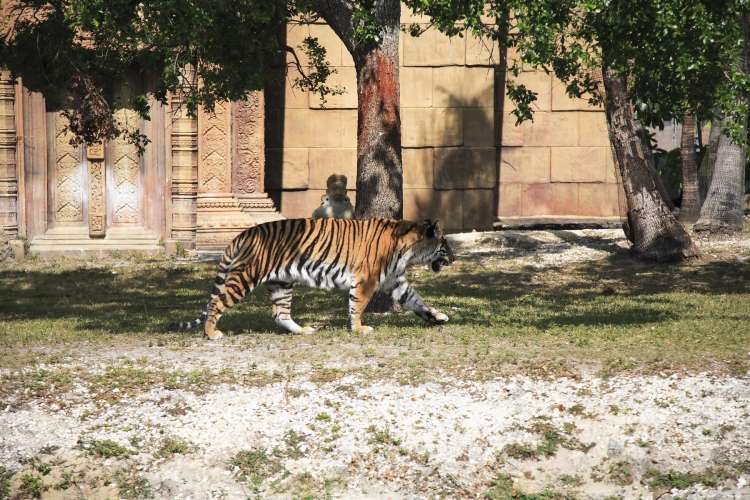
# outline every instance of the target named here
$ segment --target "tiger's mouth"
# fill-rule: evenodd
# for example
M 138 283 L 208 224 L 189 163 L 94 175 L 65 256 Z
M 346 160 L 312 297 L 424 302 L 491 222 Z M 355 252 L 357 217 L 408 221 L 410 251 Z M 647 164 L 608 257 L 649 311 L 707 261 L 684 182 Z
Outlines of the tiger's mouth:
M 436 273 L 441 271 L 442 267 L 451 265 L 452 261 L 449 257 L 444 256 L 440 256 L 432 261 L 430 265 L 432 271 Z

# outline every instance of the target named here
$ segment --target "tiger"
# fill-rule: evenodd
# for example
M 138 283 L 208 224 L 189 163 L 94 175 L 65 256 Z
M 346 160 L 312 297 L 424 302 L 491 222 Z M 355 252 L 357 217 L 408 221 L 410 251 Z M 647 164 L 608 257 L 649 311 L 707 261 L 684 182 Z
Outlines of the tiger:
M 419 264 L 428 264 L 435 273 L 454 262 L 455 257 L 438 222 L 429 220 L 419 223 L 403 220 L 379 219 L 286 219 L 267 222 L 248 228 L 235 237 L 224 251 L 205 311 L 195 321 L 171 323 L 170 330 L 189 330 L 204 324 L 204 336 L 215 341 L 224 335 L 216 326 L 223 313 L 263 283 L 271 296 L 273 321 L 280 328 L 294 334 L 313 334 L 314 328 L 297 324 L 291 316 L 292 291 L 295 284 L 316 288 L 349 290 L 348 312 L 350 330 L 359 333 L 372 333 L 374 328 L 362 324 L 363 312 L 376 290 L 389 292 L 394 301 L 429 323 L 442 324 L 450 321 L 447 315 L 427 305 L 406 279 L 406 268 Z

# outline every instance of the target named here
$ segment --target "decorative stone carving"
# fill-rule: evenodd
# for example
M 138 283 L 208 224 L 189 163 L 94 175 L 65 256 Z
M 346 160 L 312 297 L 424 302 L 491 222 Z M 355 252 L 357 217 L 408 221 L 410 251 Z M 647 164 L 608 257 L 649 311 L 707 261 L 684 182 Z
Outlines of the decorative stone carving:
M 199 158 L 199 166 L 198 170 L 199 176 L 198 189 L 199 193 L 220 193 L 229 192 L 230 185 L 231 165 L 230 133 L 231 127 L 231 107 L 229 103 L 223 102 L 217 102 L 213 114 L 201 109 L 198 116 L 198 128 L 199 142 L 198 146 Z
M 235 148 L 236 154 L 233 162 L 232 179 L 232 192 L 239 194 L 249 194 L 263 191 L 264 138 L 263 115 L 263 94 L 259 92 L 251 92 L 245 101 L 239 101 L 234 104 L 235 118 Z
M 101 144 L 95 144 L 87 146 L 88 175 L 88 225 L 90 237 L 104 237 L 106 233 L 106 216 L 105 163 L 104 146 Z
M 55 169 L 54 218 L 56 222 L 83 222 L 83 175 L 80 148 L 71 144 L 72 135 L 67 129 L 67 120 L 61 113 L 57 113 L 54 118 L 55 130 Z
M 6 237 L 15 238 L 18 233 L 18 203 L 17 199 L 18 187 L 16 155 L 15 90 L 15 86 L 6 72 L 0 72 L 0 234 L 5 230 Z
M 171 238 L 179 240 L 185 248 L 193 248 L 195 244 L 196 230 L 196 204 L 198 180 L 198 160 L 197 119 L 188 115 L 181 95 L 177 94 L 171 96 L 171 143 L 172 173 L 171 191 L 172 197 L 172 213 Z
M 110 189 L 112 208 L 112 223 L 135 224 L 141 221 L 139 193 L 141 186 L 140 158 L 137 147 L 122 136 L 118 136 L 111 144 L 111 173 L 112 185 Z M 134 110 L 120 109 L 115 114 L 115 118 L 120 122 L 132 127 L 138 122 L 138 115 Z

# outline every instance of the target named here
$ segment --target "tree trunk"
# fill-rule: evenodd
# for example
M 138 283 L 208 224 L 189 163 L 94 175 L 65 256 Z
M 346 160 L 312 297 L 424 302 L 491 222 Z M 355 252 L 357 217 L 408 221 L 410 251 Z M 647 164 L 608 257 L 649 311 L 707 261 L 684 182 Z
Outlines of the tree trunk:
M 605 106 L 609 132 L 620 170 L 628 208 L 629 235 L 633 242 L 632 251 L 639 258 L 661 261 L 679 259 L 697 255 L 697 250 L 688 234 L 672 213 L 660 191 L 650 147 L 644 143 L 645 131 L 634 115 L 628 96 L 626 78 L 615 74 L 607 68 L 603 69 L 603 78 L 606 94 Z
M 381 8 L 385 17 L 379 45 L 356 51 L 353 55 L 357 77 L 358 108 L 357 163 L 357 194 L 355 214 L 358 219 L 376 217 L 401 219 L 403 215 L 402 167 L 399 72 L 399 61 L 400 5 L 397 0 L 388 0 Z
M 698 221 L 695 225 L 695 231 L 727 231 L 732 232 L 742 230 L 744 214 L 745 162 L 746 156 L 744 147 L 736 143 L 722 132 L 719 138 L 714 169 L 705 202 L 703 204 Z
M 701 164 L 699 171 L 699 193 L 701 206 L 705 201 L 712 178 L 715 166 L 717 154 L 718 144 L 721 134 L 721 129 L 720 122 L 714 118 L 711 123 L 711 127 L 709 135 L 709 139 Z
M 718 142 L 716 161 L 713 174 L 706 198 L 701 210 L 700 217 L 695 226 L 695 230 L 740 232 L 743 228 L 744 210 L 745 172 L 746 152 L 745 147 L 736 143 L 724 133 L 724 126 L 722 122 L 722 132 Z M 750 14 L 744 13 L 739 20 L 743 33 L 743 46 L 739 55 L 739 63 L 746 77 L 750 72 Z M 741 125 L 742 137 L 746 137 L 747 127 L 747 119 L 745 115 Z M 737 96 L 738 105 L 747 104 L 745 95 Z
M 701 206 L 699 193 L 697 156 L 695 148 L 696 122 L 695 114 L 685 113 L 683 117 L 680 150 L 682 162 L 682 194 L 679 220 L 684 223 L 694 223 L 698 218 Z

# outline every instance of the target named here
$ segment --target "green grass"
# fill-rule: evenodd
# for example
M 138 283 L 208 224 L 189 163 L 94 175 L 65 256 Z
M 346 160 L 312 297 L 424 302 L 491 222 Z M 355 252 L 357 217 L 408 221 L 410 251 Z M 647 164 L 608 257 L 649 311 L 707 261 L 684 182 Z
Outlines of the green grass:
M 303 289 L 295 290 L 294 313 L 298 322 L 321 328 L 312 336 L 280 335 L 271 318 L 269 301 L 263 287 L 222 317 L 221 330 L 233 335 L 222 342 L 242 348 L 263 349 L 272 359 L 292 365 L 300 361 L 324 365 L 327 361 L 345 358 L 361 361 L 368 377 L 389 376 L 405 383 L 418 383 L 430 377 L 435 370 L 480 378 L 518 372 L 537 377 L 575 376 L 579 365 L 593 366 L 602 376 L 639 371 L 666 373 L 683 370 L 745 372 L 750 341 L 750 266 L 729 256 L 723 260 L 703 260 L 680 265 L 640 263 L 622 255 L 601 261 L 543 269 L 515 266 L 493 258 L 462 259 L 438 275 L 417 269 L 410 278 L 427 302 L 449 314 L 451 321 L 443 327 L 427 327 L 413 314 L 366 315 L 365 322 L 377 330 L 367 337 L 348 333 L 345 293 Z M 61 353 L 71 356 L 92 346 L 149 345 L 180 349 L 202 343 L 201 332 L 165 333 L 164 326 L 172 320 L 194 319 L 203 308 L 215 273 L 214 263 L 180 265 L 168 260 L 134 260 L 124 267 L 101 262 L 36 260 L 0 266 L 0 348 L 10 353 L 0 358 L 0 367 L 13 368 L 38 363 L 60 362 Z M 313 371 L 311 378 L 318 383 L 334 382 L 347 373 L 323 367 Z M 144 373 L 123 373 L 121 384 L 128 385 L 131 375 L 142 379 Z M 57 353 L 29 348 L 57 346 Z
M 85 451 L 90 455 L 100 458 L 126 458 L 131 454 L 131 450 L 128 449 L 114 441 L 107 439 L 102 440 L 83 440 L 79 441 L 79 447 Z
M 178 454 L 189 454 L 193 449 L 190 443 L 179 438 L 169 437 L 164 439 L 156 453 L 156 456 L 164 458 L 168 458 Z
M 255 448 L 250 450 L 244 450 L 239 452 L 232 457 L 229 462 L 229 466 L 236 470 L 236 475 L 240 480 L 245 481 L 257 492 L 264 481 L 284 471 L 284 467 L 279 459 L 268 453 L 265 449 L 259 448 Z
M 561 493 L 550 489 L 546 489 L 537 493 L 527 493 L 516 487 L 510 475 L 506 474 L 499 474 L 492 482 L 490 488 L 485 491 L 483 497 L 488 500 L 575 500 L 573 495 Z

